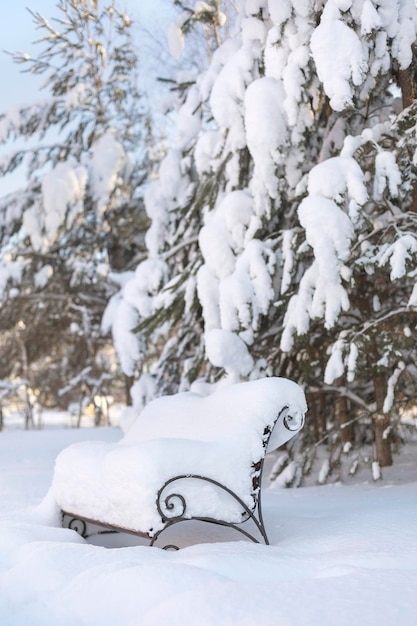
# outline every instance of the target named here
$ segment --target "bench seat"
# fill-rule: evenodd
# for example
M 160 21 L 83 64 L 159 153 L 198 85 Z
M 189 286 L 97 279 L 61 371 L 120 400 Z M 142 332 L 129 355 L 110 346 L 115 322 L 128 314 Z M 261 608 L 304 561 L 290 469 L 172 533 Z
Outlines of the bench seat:
M 275 449 L 290 439 L 303 425 L 306 408 L 304 393 L 298 385 L 285 379 L 272 377 L 225 387 L 206 397 L 189 392 L 158 398 L 147 405 L 121 440 L 117 443 L 87 442 L 74 444 L 61 452 L 56 461 L 52 487 L 52 492 L 60 509 L 74 518 L 94 521 L 105 526 L 155 538 L 168 526 L 185 519 L 202 519 L 234 526 L 243 522 L 260 506 L 255 522 L 264 534 L 260 504 L 260 483 L 263 460 L 267 451 Z

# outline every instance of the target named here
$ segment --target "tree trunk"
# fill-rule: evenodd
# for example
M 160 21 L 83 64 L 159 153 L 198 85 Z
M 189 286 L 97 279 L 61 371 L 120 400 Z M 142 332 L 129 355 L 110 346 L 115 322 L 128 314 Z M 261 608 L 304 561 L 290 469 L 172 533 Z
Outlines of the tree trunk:
M 349 420 L 347 402 L 346 398 L 342 395 L 337 395 L 335 402 L 335 415 L 340 431 L 340 437 L 342 445 L 353 442 L 353 424 L 348 424 Z M 335 383 L 338 387 L 342 386 L 342 379 L 338 379 Z
M 375 439 L 375 459 L 379 464 L 380 467 L 385 467 L 393 465 L 391 442 L 389 436 L 387 436 L 386 431 L 390 424 L 390 416 L 382 412 L 383 405 L 386 393 L 386 382 L 383 375 L 377 375 L 374 379 L 374 384 L 376 404 L 376 413 L 373 419 Z
M 133 385 L 134 381 L 134 377 L 132 376 L 125 375 L 124 380 L 125 378 L 125 398 L 126 406 L 132 406 L 132 400 L 130 392 L 131 388 Z
M 417 96 L 416 91 L 416 85 L 414 80 L 413 63 L 410 67 L 405 70 L 399 70 L 397 82 L 399 87 L 401 91 L 402 99 L 402 104 L 404 109 L 411 105 Z
M 380 467 L 384 467 L 391 466 L 393 463 L 391 445 L 389 437 L 384 436 L 386 430 L 389 426 L 390 420 L 388 416 L 377 415 L 374 419 L 375 445 L 376 451 L 376 460 Z
M 417 99 L 417 90 L 414 67 L 415 65 L 415 59 L 407 70 L 399 70 L 397 76 L 397 83 L 401 91 L 403 109 L 407 108 Z M 412 203 L 411 210 L 415 213 L 417 213 L 417 185 L 414 183 L 412 194 Z
M 319 418 L 318 403 L 318 399 L 316 394 L 311 394 L 306 397 L 308 398 L 307 402 L 309 409 L 310 419 L 310 423 L 312 423 L 314 432 L 314 440 L 317 442 L 320 438 Z

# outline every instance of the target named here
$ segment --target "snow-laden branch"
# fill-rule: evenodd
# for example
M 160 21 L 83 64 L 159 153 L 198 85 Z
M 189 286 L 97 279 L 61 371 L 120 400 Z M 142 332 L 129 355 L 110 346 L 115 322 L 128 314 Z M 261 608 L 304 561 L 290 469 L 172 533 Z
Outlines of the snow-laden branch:
M 165 261 L 176 255 L 179 251 L 198 242 L 198 236 L 193 236 L 171 247 L 167 252 L 161 253 L 160 257 Z
M 375 327 L 382 323 L 399 315 L 406 314 L 408 315 L 413 314 L 417 314 L 417 308 L 405 307 L 401 307 L 399 308 L 388 312 L 384 315 L 371 321 L 367 320 L 367 321 L 363 323 L 363 328 L 360 330 L 355 332 L 354 337 L 357 337 L 366 334 L 370 329 Z
M 362 398 L 344 386 L 335 386 L 328 385 L 321 387 L 309 387 L 309 393 L 335 393 L 346 398 L 350 400 L 362 408 L 368 413 L 371 413 L 374 409 L 374 403 L 369 404 L 365 402 Z

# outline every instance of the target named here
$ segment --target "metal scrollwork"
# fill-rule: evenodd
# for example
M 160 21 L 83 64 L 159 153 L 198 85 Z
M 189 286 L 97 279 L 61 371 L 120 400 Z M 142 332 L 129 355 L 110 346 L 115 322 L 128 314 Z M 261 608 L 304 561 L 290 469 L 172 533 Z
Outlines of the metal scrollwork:
M 87 531 L 87 523 L 85 520 L 75 517 L 64 512 L 61 513 L 62 522 L 62 526 L 65 528 L 76 531 L 80 536 L 86 539 L 89 535 Z
M 157 493 L 156 506 L 158 511 L 165 526 L 153 536 L 151 541 L 151 545 L 155 544 L 162 532 L 171 526 L 181 521 L 192 520 L 208 522 L 217 525 L 232 528 L 246 537 L 255 543 L 260 543 L 259 538 L 236 523 L 228 522 L 224 520 L 201 516 L 188 516 L 186 499 L 183 495 L 177 492 L 171 493 L 164 497 L 163 495 L 168 486 L 175 482 L 190 479 L 194 479 L 210 483 L 226 493 L 233 499 L 238 502 L 242 510 L 242 523 L 251 519 L 265 544 L 269 545 L 269 542 L 264 525 L 260 505 L 260 489 L 258 492 L 254 510 L 251 510 L 243 501 L 240 497 L 229 488 L 216 480 L 208 477 L 194 474 L 185 474 L 176 476 L 166 481 Z M 170 545 L 163 548 L 177 549 L 177 546 Z
M 284 427 L 291 431 L 297 431 L 301 429 L 303 427 L 304 423 L 304 416 L 299 414 L 298 413 L 295 417 L 289 414 L 287 414 L 283 420 Z
M 61 511 L 61 523 L 63 528 L 67 528 L 76 531 L 79 535 L 85 539 L 89 539 L 91 537 L 100 535 L 113 534 L 122 531 L 122 529 L 112 528 L 102 528 L 107 525 L 99 521 L 83 518 L 74 514 L 63 511 Z
M 161 495 L 164 490 L 169 483 L 172 482 L 172 478 L 171 480 L 164 484 L 164 486 L 159 490 L 157 499 L 156 504 L 158 512 L 163 520 L 164 519 L 168 518 L 171 520 L 184 518 L 186 511 L 186 501 L 184 497 L 180 494 L 176 493 L 172 493 L 166 496 L 163 502 L 164 510 L 162 509 L 161 502 Z M 178 511 L 178 505 L 180 508 L 180 513 L 175 513 L 175 511 Z

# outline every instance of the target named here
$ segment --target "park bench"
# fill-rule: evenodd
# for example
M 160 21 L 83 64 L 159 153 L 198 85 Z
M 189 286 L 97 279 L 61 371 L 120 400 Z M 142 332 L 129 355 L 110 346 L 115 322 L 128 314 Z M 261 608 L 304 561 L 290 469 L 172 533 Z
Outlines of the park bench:
M 254 542 L 269 544 L 262 514 L 261 497 L 262 472 L 266 453 L 283 445 L 302 428 L 307 407 L 302 389 L 295 383 L 286 379 L 271 377 L 224 387 L 205 397 L 189 392 L 158 398 L 147 405 L 121 440 L 115 443 L 97 441 L 76 443 L 63 450 L 57 457 L 52 486 L 52 493 L 60 510 L 63 526 L 77 530 L 85 539 L 97 532 L 97 526 L 108 532 L 132 533 L 147 538 L 152 546 L 167 528 L 186 520 L 198 520 L 232 528 Z

